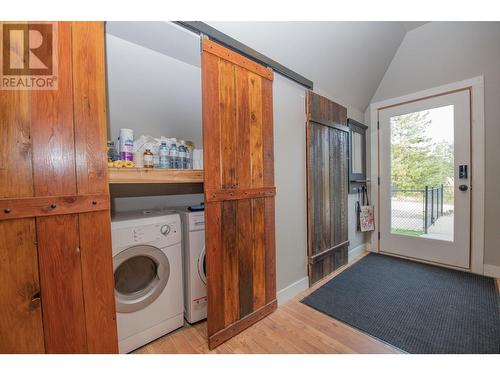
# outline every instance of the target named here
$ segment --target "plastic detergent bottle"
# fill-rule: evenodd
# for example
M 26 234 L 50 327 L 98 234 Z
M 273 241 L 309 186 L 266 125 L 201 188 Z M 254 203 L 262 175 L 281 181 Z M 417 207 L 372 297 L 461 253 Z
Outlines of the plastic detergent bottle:
M 133 151 L 134 133 L 132 129 L 121 128 L 120 131 L 120 158 L 121 160 L 125 160 L 132 161 L 133 159 Z
M 174 138 L 173 138 L 169 141 L 171 142 L 170 144 L 169 155 L 171 159 L 171 168 L 175 169 L 179 169 L 180 167 L 179 158 L 179 154 L 176 142 L 178 141 Z
M 182 169 L 187 169 L 187 149 L 185 145 L 183 140 L 180 140 L 179 143 L 178 151 L 179 153 L 179 167 Z
M 169 168 L 169 153 L 166 142 L 161 142 L 161 145 L 159 149 L 159 167 L 163 169 L 165 169 Z

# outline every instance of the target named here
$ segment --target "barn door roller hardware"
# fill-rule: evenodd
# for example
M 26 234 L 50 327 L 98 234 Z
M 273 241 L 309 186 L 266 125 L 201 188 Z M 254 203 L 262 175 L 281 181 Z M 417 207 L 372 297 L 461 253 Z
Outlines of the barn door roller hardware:
M 219 43 L 241 54 L 254 61 L 270 68 L 274 71 L 302 85 L 311 90 L 313 89 L 313 82 L 305 77 L 286 67 L 242 43 L 226 34 L 225 34 L 203 22 L 197 21 L 175 21 L 173 22 L 185 28 L 201 35 L 207 36 L 210 39 Z

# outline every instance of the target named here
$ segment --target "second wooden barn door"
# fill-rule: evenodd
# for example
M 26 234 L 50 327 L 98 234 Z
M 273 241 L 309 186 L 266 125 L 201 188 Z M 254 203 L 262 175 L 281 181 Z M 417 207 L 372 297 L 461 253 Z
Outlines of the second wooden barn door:
M 308 150 L 308 245 L 309 281 L 313 284 L 329 274 L 339 267 L 347 263 L 348 242 L 347 223 L 348 165 L 348 141 L 347 112 L 346 108 L 314 93 L 309 92 L 307 102 L 308 121 L 307 128 Z
M 208 325 L 209 347 L 213 348 L 245 329 L 274 310 L 276 306 L 274 218 L 274 172 L 272 106 L 272 71 L 234 52 L 208 40 L 204 40 L 202 60 L 204 160 L 205 167 L 206 235 L 208 291 Z

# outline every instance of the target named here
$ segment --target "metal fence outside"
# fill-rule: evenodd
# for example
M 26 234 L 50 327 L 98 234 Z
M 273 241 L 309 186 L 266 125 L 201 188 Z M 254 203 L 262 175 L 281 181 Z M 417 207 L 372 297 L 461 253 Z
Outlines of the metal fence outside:
M 448 199 L 445 193 L 446 186 L 442 185 L 437 187 L 432 187 L 426 186 L 422 189 L 393 189 L 391 192 L 391 228 L 393 233 L 413 234 L 418 235 L 423 233 L 427 234 L 429 227 L 435 223 L 437 219 L 443 215 L 443 209 L 444 201 Z

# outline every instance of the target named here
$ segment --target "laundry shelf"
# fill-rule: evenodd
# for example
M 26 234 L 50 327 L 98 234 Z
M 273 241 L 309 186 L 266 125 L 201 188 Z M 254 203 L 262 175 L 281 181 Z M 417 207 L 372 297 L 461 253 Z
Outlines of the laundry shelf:
M 166 169 L 144 168 L 108 168 L 109 172 L 109 184 L 159 183 L 204 183 L 203 170 L 187 169 Z

